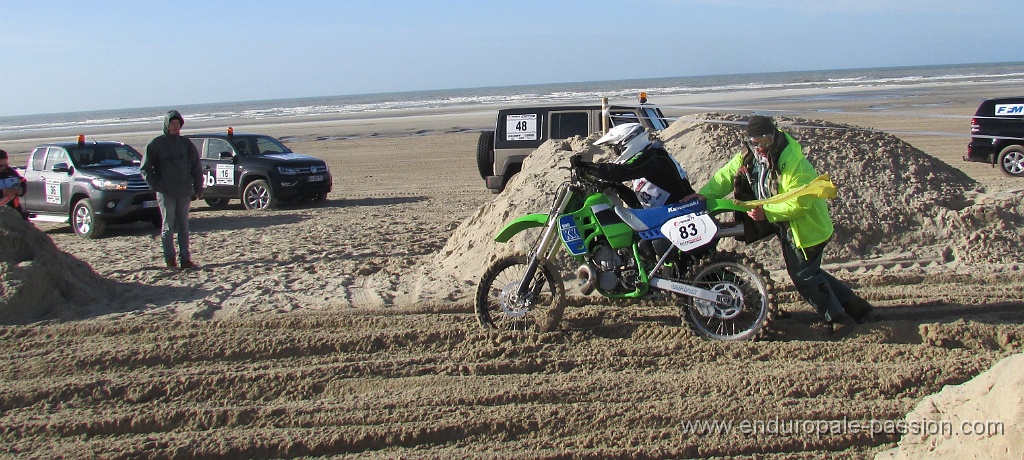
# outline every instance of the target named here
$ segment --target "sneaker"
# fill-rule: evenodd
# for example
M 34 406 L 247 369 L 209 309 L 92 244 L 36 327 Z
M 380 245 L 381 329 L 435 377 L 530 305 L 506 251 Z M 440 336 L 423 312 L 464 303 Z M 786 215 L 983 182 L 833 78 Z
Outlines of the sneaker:
M 173 259 L 165 259 L 166 267 L 169 268 L 177 268 L 178 266 L 177 262 L 172 258 Z
M 198 266 L 190 260 L 182 260 L 180 266 L 181 269 L 190 269 L 197 268 Z

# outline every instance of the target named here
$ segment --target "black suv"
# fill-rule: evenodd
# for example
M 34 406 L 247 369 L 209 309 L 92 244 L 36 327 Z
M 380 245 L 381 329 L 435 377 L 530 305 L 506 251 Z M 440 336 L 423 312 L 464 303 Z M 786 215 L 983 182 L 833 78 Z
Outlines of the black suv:
M 482 131 L 478 139 L 476 157 L 479 172 L 487 188 L 496 194 L 502 191 L 510 178 L 521 170 L 523 160 L 548 139 L 560 140 L 575 136 L 586 136 L 622 123 L 641 123 L 651 132 L 663 130 L 670 124 L 659 107 L 646 103 L 646 95 L 642 93 L 640 97 L 641 104 L 631 106 L 611 105 L 522 107 L 499 110 L 494 130 Z
M 1005 174 L 1017 177 L 1024 177 L 1024 97 L 1008 97 L 987 100 L 982 102 L 971 121 L 971 140 L 964 160 L 984 162 L 999 166 Z
M 273 209 L 280 201 L 297 200 L 325 201 L 332 188 L 332 177 L 325 162 L 315 157 L 294 153 L 275 138 L 266 135 L 243 133 L 234 133 L 230 127 L 226 133 L 208 133 L 187 135 L 196 146 L 200 154 L 204 179 L 204 199 L 211 207 L 218 208 L 226 206 L 231 199 L 240 199 L 247 210 Z
M 37 146 L 30 154 L 24 174 L 27 181 L 27 188 L 23 205 L 33 221 L 69 222 L 77 235 L 88 238 L 99 238 L 104 234 L 107 223 L 126 223 L 140 221 L 149 221 L 159 228 L 161 220 L 155 194 L 142 178 L 139 167 L 142 155 L 129 145 L 113 141 L 86 142 L 84 136 L 79 136 L 78 142 L 53 143 Z

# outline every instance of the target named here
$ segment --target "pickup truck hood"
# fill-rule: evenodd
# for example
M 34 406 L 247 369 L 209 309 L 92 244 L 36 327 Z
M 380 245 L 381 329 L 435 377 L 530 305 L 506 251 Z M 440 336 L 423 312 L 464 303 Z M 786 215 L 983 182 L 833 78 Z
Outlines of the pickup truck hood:
M 259 159 L 263 159 L 272 161 L 276 164 L 288 164 L 301 165 L 316 164 L 318 165 L 326 163 L 324 161 L 318 158 L 306 155 L 295 153 L 281 153 L 279 154 L 271 154 L 256 156 L 252 158 Z
M 79 169 L 79 172 L 84 175 L 99 177 L 112 180 L 127 180 L 141 177 L 140 168 L 137 166 L 116 166 L 118 167 L 104 168 L 97 168 Z

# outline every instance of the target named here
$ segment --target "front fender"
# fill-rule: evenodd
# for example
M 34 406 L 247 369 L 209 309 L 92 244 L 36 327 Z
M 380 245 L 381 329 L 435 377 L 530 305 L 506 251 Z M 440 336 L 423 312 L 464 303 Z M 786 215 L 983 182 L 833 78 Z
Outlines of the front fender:
M 526 229 L 546 226 L 548 222 L 548 215 L 537 213 L 525 215 L 515 219 L 504 226 L 494 238 L 496 242 L 503 243 L 508 241 L 513 236 Z
M 706 206 L 708 213 L 715 215 L 722 212 L 729 211 L 746 212 L 750 210 L 751 208 L 739 204 L 733 200 L 727 199 L 707 199 Z

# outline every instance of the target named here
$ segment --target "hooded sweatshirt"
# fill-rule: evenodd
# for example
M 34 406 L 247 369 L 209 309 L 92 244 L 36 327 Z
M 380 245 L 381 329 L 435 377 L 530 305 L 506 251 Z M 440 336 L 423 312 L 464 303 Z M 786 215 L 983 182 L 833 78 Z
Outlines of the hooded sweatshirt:
M 189 197 L 200 194 L 203 182 L 199 154 L 195 146 L 190 139 L 180 135 L 171 135 L 168 130 L 169 122 L 174 119 L 178 119 L 184 126 L 183 117 L 176 110 L 170 110 L 164 117 L 164 134 L 153 139 L 148 145 L 141 163 L 141 174 L 151 188 L 158 192 L 178 197 Z

